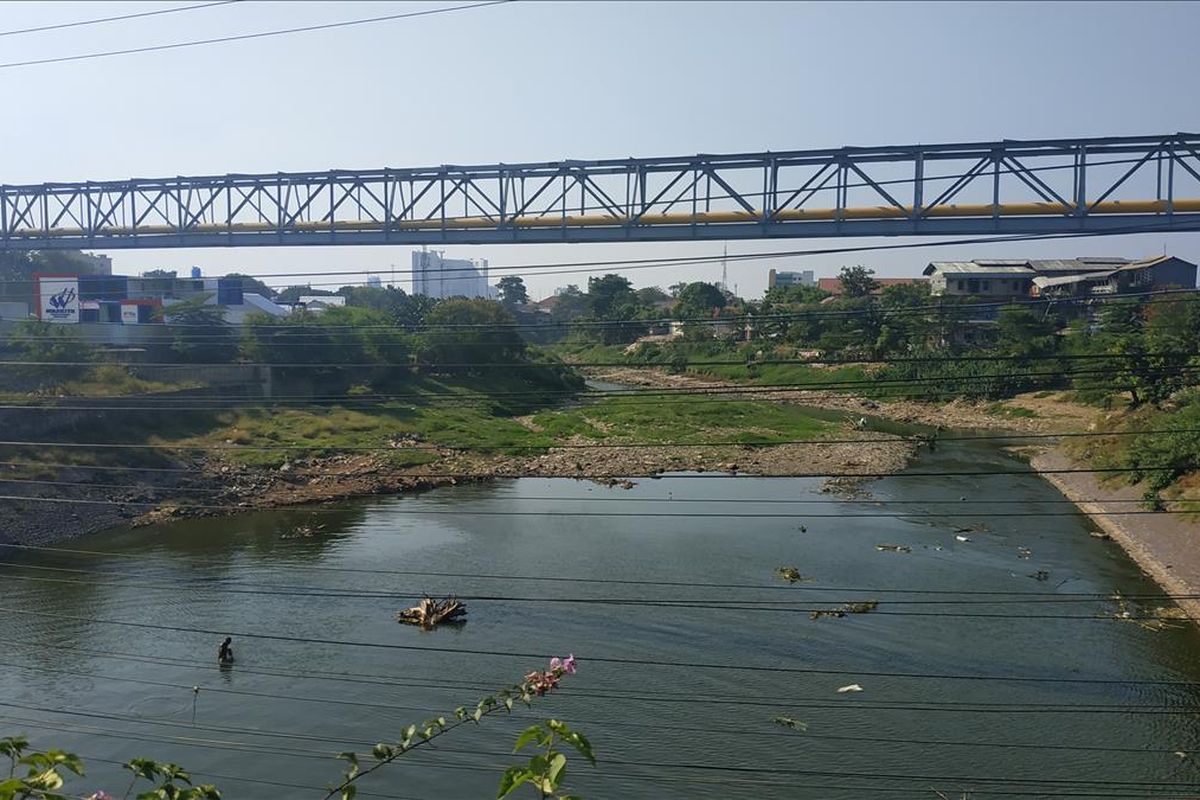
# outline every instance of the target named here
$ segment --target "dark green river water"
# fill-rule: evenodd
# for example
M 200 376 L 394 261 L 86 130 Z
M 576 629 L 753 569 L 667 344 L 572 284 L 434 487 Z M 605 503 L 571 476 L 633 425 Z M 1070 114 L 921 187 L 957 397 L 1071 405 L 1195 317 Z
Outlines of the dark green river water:
M 581 667 L 561 692 L 516 715 L 452 734 L 364 781 L 361 796 L 450 800 L 493 797 L 514 736 L 532 716 L 565 718 L 590 736 L 602 761 L 596 768 L 572 761 L 571 787 L 588 798 L 934 798 L 933 788 L 957 797 L 1190 797 L 1198 794 L 1200 639 L 1190 628 L 1157 631 L 1099 616 L 1115 606 L 1069 594 L 1156 592 L 1114 543 L 1089 537 L 1091 525 L 1046 484 L 1033 476 L 899 477 L 868 484 L 870 499 L 851 503 L 820 492 L 818 480 L 683 477 L 641 481 L 630 491 L 565 480 L 530 479 L 460 487 L 321 510 L 283 511 L 110 532 L 64 545 L 101 554 L 4 552 L 0 733 L 26 732 L 37 745 L 75 749 L 92 767 L 78 790 L 125 791 L 117 762 L 138 755 L 179 762 L 232 798 L 319 797 L 340 770 L 331 754 L 388 738 L 407 724 L 475 701 L 545 662 L 534 654 L 576 654 Z M 423 592 L 471 596 L 466 626 L 428 633 L 396 624 L 393 614 Z M 913 466 L 923 472 L 1022 468 L 993 447 L 945 445 Z M 871 598 L 881 602 L 875 613 L 812 621 L 808 608 Z M 223 634 L 232 634 L 238 663 L 222 671 L 214 661 Z M 795 565 L 812 581 L 788 586 L 773 575 L 780 565 Z M 807 733 L 783 729 L 771 721 L 781 715 L 807 722 Z M 325 525 L 317 538 L 291 537 L 300 525 Z M 912 552 L 881 552 L 877 544 L 904 545 Z M 854 682 L 863 692 L 837 693 Z

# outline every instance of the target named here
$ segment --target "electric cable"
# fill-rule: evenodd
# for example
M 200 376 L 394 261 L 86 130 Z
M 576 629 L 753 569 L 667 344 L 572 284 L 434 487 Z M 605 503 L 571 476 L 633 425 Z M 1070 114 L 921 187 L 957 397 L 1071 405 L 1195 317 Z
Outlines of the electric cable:
M 241 0 L 218 0 L 214 2 L 209 2 L 193 5 L 161 9 L 99 18 L 52 24 L 20 29 L 0 31 L 0 37 L 20 35 L 34 33 L 135 19 L 203 9 L 230 4 Z
M 256 632 L 221 630 L 124 620 L 117 620 L 4 607 L 0 612 L 51 619 L 195 634 L 217 637 L 224 636 L 296 643 L 329 645 L 338 647 L 426 652 L 462 656 L 467 655 L 529 659 L 545 661 L 554 656 L 538 653 L 431 646 L 294 636 Z M 1074 678 L 997 676 L 984 674 L 947 676 L 929 673 L 910 673 L 818 668 L 675 661 L 588 655 L 587 662 L 631 666 L 645 666 L 777 674 L 821 674 L 845 676 L 936 679 L 941 680 L 951 679 L 973 681 L 1010 681 L 1058 684 L 1106 682 Z M 846 708 L 846 704 L 836 704 L 830 707 Z
M 441 8 L 398 13 L 373 17 L 244 34 L 232 35 L 196 40 L 97 52 L 0 63 L 0 69 L 4 69 L 87 60 L 142 53 L 162 51 L 238 41 L 253 40 L 292 34 L 370 24 L 401 19 L 428 16 L 473 9 L 507 3 L 515 0 L 485 0 L 480 2 Z

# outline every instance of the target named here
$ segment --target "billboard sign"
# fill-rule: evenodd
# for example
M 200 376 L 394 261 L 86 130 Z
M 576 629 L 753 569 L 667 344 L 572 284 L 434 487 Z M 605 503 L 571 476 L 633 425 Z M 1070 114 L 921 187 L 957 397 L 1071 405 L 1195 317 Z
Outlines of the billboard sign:
M 80 319 L 80 302 L 77 276 L 38 276 L 39 296 L 38 317 L 45 322 L 56 323 L 78 323 Z
M 137 324 L 139 320 L 139 306 L 136 304 L 121 304 L 121 320 L 123 324 Z

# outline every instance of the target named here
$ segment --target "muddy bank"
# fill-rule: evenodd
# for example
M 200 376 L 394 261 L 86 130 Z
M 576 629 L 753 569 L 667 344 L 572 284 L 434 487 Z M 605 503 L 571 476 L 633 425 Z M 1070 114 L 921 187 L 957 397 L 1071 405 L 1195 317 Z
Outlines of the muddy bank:
M 0 509 L 0 543 L 49 544 L 124 524 L 143 525 L 171 519 L 232 514 L 250 510 L 315 504 L 376 495 L 393 495 L 504 477 L 542 476 L 587 479 L 610 485 L 630 485 L 625 478 L 681 471 L 734 473 L 765 476 L 838 475 L 842 473 L 890 474 L 906 467 L 917 447 L 903 438 L 848 427 L 827 437 L 841 441 L 825 443 L 818 439 L 804 443 L 765 447 L 736 446 L 619 446 L 619 442 L 572 441 L 540 453 L 518 456 L 492 455 L 444 449 L 436 451 L 438 461 L 419 467 L 396 467 L 384 456 L 359 454 L 294 460 L 278 468 L 251 467 L 215 457 L 159 471 L 114 472 L 103 482 L 85 468 L 63 470 L 50 479 L 85 484 L 77 487 L 56 486 L 58 502 L 8 500 Z M 828 480 L 829 491 L 851 491 L 862 481 L 856 477 Z M 28 484 L 25 494 L 42 494 L 46 484 Z M 858 438 L 872 440 L 859 445 L 845 440 Z
M 1197 546 L 1200 527 L 1177 514 L 1129 515 L 1113 515 L 1112 512 L 1142 510 L 1138 502 L 1143 492 L 1135 485 L 1102 485 L 1094 473 L 1045 473 L 1046 470 L 1071 468 L 1078 465 L 1057 448 L 1040 448 L 1030 459 L 1031 466 L 1060 491 L 1127 552 L 1142 570 L 1171 595 L 1200 596 L 1200 550 Z M 1200 622 L 1200 599 L 1180 599 L 1175 602 L 1194 622 Z

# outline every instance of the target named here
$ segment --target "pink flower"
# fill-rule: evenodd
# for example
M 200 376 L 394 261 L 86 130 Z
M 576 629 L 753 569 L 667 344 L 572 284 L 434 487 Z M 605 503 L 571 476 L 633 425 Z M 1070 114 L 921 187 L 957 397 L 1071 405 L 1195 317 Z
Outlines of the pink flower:
M 566 674 L 574 674 L 576 671 L 576 662 L 575 658 L 572 654 L 562 659 L 555 657 L 550 660 L 550 670 L 553 672 L 560 672 Z
M 116 800 L 104 790 L 100 790 L 85 798 L 84 800 Z

